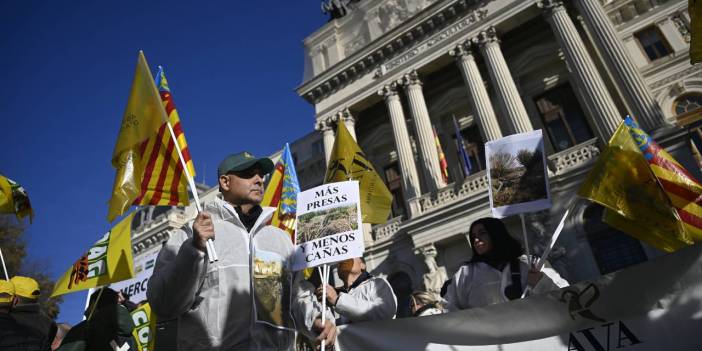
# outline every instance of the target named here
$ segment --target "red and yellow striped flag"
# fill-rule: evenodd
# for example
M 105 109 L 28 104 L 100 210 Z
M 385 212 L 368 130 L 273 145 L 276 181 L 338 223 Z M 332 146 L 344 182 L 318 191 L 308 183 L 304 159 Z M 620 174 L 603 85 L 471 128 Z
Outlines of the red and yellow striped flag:
M 441 172 L 442 177 L 445 183 L 448 183 L 448 167 L 446 158 L 440 143 L 440 139 L 438 137 L 436 130 L 434 126 L 432 126 L 434 136 L 435 140 L 435 143 L 439 157 Z
M 702 185 L 681 165 L 666 151 L 662 148 L 645 132 L 639 126 L 631 117 L 627 117 L 624 122 L 627 126 L 630 134 L 641 151 L 649 166 L 681 219 L 686 230 L 695 241 L 702 241 Z
M 159 94 L 144 55 L 140 52 L 129 99 L 113 154 L 112 163 L 117 170 L 112 195 L 109 204 L 108 220 L 112 221 L 118 216 L 124 214 L 131 205 L 187 205 L 189 202 L 187 190 L 188 180 L 184 173 L 181 162 L 167 123 L 169 120 L 192 178 L 195 174 L 186 143 L 167 83 L 163 77 L 159 80 L 163 91 Z

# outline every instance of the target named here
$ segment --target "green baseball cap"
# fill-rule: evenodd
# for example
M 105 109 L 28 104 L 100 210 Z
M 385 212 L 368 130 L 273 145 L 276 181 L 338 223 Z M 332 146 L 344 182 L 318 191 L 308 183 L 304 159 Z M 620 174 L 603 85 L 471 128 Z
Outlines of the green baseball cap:
M 220 164 L 218 168 L 218 177 L 226 174 L 230 172 L 236 172 L 248 169 L 255 165 L 257 165 L 267 174 L 271 172 L 274 168 L 273 161 L 266 157 L 257 158 L 252 154 L 246 151 L 227 156 Z

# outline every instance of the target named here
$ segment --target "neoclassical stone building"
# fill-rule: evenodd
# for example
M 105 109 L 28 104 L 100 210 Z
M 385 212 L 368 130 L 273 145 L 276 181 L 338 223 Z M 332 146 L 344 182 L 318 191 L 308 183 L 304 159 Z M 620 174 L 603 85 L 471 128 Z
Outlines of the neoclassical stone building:
M 322 2 L 334 18 L 304 40 L 304 79 L 296 92 L 315 107 L 315 130 L 291 144 L 302 189 L 320 185 L 333 143 L 336 124 L 343 121 L 394 194 L 392 217 L 386 224 L 366 228 L 366 258 L 371 272 L 388 277 L 402 302 L 413 289 L 436 289 L 471 255 L 466 233 L 473 220 L 490 215 L 483 143 L 511 134 L 542 128 L 548 157 L 553 208 L 526 216 L 531 252 L 541 252 L 564 210 L 573 209 L 550 261 L 570 282 L 591 278 L 645 260 L 660 253 L 622 233 L 616 232 L 600 221 L 602 209 L 574 195 L 588 171 L 623 116 L 630 113 L 689 170 L 698 175 L 702 140 L 697 123 L 702 117 L 702 65 L 689 65 L 689 19 L 686 0 L 346 0 Z M 172 231 L 196 215 L 193 207 L 158 210 L 137 217 L 133 240 L 135 256 L 154 252 Z M 473 165 L 472 174 L 464 175 L 457 154 L 453 118 L 457 121 Z M 432 128 L 437 132 L 448 163 L 448 183 L 442 176 Z M 521 225 L 517 217 L 505 219 L 514 235 L 521 237 Z M 203 201 L 218 194 L 216 188 L 201 188 Z

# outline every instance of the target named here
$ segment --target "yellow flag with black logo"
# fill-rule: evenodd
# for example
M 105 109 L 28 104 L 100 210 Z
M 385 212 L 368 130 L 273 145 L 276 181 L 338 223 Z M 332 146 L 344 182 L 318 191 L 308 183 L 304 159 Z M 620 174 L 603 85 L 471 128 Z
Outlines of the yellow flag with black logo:
M 598 203 L 606 208 L 603 221 L 611 226 L 664 251 L 671 252 L 693 243 L 691 238 L 666 194 L 659 184 L 628 130 L 627 126 L 622 122 L 611 138 L 609 144 L 601 154 L 579 190 L 578 195 Z
M 83 254 L 62 276 L 56 283 L 51 296 L 55 296 L 97 287 L 132 278 L 134 274 L 131 238 L 131 226 L 134 212 L 123 219 Z
M 0 213 L 14 213 L 17 217 L 19 221 L 28 216 L 30 217 L 30 223 L 32 222 L 34 214 L 26 191 L 22 186 L 10 179 L 0 175 Z
M 341 121 L 337 128 L 336 138 L 329 162 L 325 177 L 325 183 L 355 180 L 359 181 L 359 186 L 361 205 L 362 219 L 363 223 L 381 224 L 386 222 L 391 211 L 392 195 L 381 178 Z
M 130 312 L 135 326 L 133 334 L 138 351 L 150 351 L 155 350 L 156 321 L 157 315 L 153 314 L 149 302 L 143 305 Z

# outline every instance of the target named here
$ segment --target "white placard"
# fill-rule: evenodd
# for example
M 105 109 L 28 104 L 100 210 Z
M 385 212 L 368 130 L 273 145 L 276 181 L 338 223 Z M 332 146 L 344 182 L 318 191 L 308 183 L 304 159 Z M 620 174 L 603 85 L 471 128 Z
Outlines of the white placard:
M 489 183 L 489 195 L 492 212 L 494 217 L 503 217 L 516 214 L 543 210 L 551 207 L 550 193 L 544 148 L 542 130 L 534 131 L 512 135 L 486 143 L 485 149 L 487 164 L 487 175 Z
M 296 244 L 293 265 L 293 270 L 297 271 L 302 269 L 340 261 L 351 258 L 363 256 L 364 249 L 360 206 L 359 185 L 358 181 L 347 181 L 345 182 L 329 183 L 298 193 L 297 202 Z
M 108 286 L 113 290 L 122 292 L 130 295 L 130 301 L 136 303 L 147 299 L 146 294 L 148 281 L 152 274 L 160 248 L 159 249 L 139 256 L 134 259 L 135 278 L 114 283 Z

